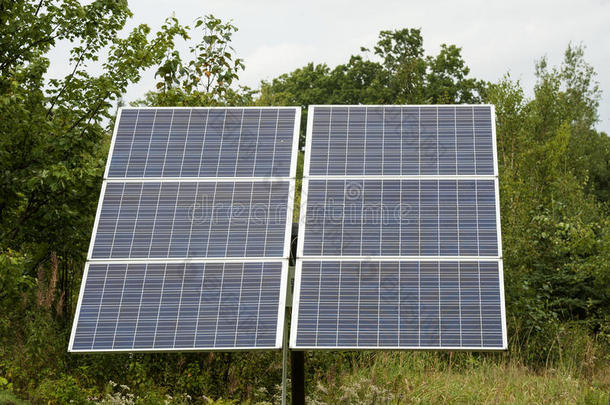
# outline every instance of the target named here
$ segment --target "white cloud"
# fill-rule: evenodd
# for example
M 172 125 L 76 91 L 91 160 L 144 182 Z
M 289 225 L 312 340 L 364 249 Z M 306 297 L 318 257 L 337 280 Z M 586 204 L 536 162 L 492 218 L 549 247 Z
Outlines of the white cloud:
M 303 66 L 310 61 L 311 56 L 316 54 L 316 47 L 312 45 L 293 43 L 281 43 L 281 44 L 269 46 L 264 45 L 255 49 L 249 54 L 244 55 L 246 68 L 240 76 L 240 83 L 247 85 L 254 88 L 258 87 L 261 80 L 270 80 L 279 75 L 293 70 L 297 67 Z

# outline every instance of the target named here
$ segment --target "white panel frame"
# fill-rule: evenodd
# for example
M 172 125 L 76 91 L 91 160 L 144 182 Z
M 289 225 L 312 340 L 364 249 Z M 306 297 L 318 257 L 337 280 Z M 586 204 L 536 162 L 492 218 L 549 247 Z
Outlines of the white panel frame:
M 288 107 L 295 109 L 295 120 L 293 138 L 292 144 L 291 159 L 291 163 L 289 173 L 289 178 L 296 179 L 296 174 L 298 158 L 298 149 L 300 134 L 301 111 L 301 107 Z M 275 108 L 280 108 L 279 106 Z
M 68 351 L 85 353 L 100 352 L 163 352 L 186 351 L 236 351 L 259 350 L 279 350 L 282 346 L 288 276 L 288 261 L 290 254 L 291 237 L 296 185 L 296 172 L 298 159 L 301 113 L 301 107 L 285 106 L 252 106 L 236 107 L 120 107 L 117 111 L 101 188 L 84 271 L 82 278 L 69 344 Z M 278 320 L 275 347 L 209 348 L 195 348 L 149 349 L 73 350 L 73 345 L 90 264 L 101 263 L 199 263 L 213 263 L 282 262 L 279 299 Z M 120 183 L 139 182 L 238 182 L 242 181 L 257 182 L 289 181 L 286 220 L 286 230 L 282 257 L 251 257 L 186 258 L 145 259 L 113 258 L 93 259 L 92 255 L 106 189 L 108 183 L 116 182 Z M 255 109 L 294 110 L 295 114 L 291 153 L 291 158 L 288 177 L 284 176 L 244 177 L 109 177 L 109 171 L 113 156 L 120 121 L 124 109 L 137 110 L 147 110 L 242 109 Z
M 493 159 L 495 179 L 494 180 L 495 193 L 496 215 L 497 243 L 499 258 L 499 277 L 500 289 L 501 311 L 501 321 L 503 340 L 503 345 L 505 351 L 508 347 L 508 336 L 506 317 L 505 292 L 504 285 L 503 254 L 502 244 L 501 221 L 501 212 L 499 190 L 499 174 L 497 144 L 496 119 L 495 105 L 490 104 L 491 108 L 492 139 Z
M 430 350 L 491 351 L 506 350 L 508 346 L 507 341 L 506 313 L 505 300 L 501 233 L 499 192 L 499 178 L 497 148 L 495 105 L 491 104 L 412 104 L 408 105 L 308 105 L 307 135 L 305 149 L 305 154 L 299 220 L 299 228 L 293 304 L 290 338 L 290 348 L 296 350 L 366 350 L 370 349 L 381 350 Z M 296 334 L 298 322 L 298 318 L 302 262 L 305 260 L 360 261 L 469 261 L 497 261 L 499 274 L 502 336 L 503 344 L 502 348 L 470 347 L 381 347 L 376 346 L 368 347 L 361 346 L 355 347 L 296 347 Z M 304 256 L 304 245 L 308 196 L 309 180 L 357 180 L 363 180 L 373 179 L 380 180 L 493 180 L 495 190 L 496 220 L 498 256 Z M 337 107 L 419 107 L 489 107 L 491 116 L 493 167 L 493 174 L 489 175 L 319 175 L 310 175 L 310 169 L 313 128 L 313 120 L 316 107 L 332 108 Z

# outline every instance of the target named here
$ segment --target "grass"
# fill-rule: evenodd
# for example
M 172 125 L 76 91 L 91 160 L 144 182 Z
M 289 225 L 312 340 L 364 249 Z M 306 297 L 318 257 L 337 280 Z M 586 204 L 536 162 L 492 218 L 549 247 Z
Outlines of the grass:
M 445 362 L 439 362 L 437 367 L 429 361 L 435 357 L 429 353 L 414 353 L 380 352 L 371 355 L 372 362 L 367 361 L 363 364 L 355 364 L 352 372 L 318 382 L 308 401 L 315 404 L 349 403 L 354 404 L 395 404 L 472 404 L 610 404 L 610 369 L 600 369 L 589 379 L 574 376 L 565 371 L 550 369 L 538 373 L 516 363 L 505 363 L 501 361 L 476 358 L 470 365 L 467 361 L 457 367 L 453 368 Z M 469 355 L 465 354 L 462 358 L 467 360 Z
M 10 392 L 6 391 L 0 391 L 0 405 L 27 405 L 30 403 L 16 397 L 15 395 Z

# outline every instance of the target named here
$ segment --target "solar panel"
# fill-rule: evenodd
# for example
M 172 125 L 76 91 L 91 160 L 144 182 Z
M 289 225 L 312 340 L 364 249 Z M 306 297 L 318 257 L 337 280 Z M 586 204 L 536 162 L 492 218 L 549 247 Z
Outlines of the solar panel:
M 95 259 L 126 258 L 160 258 L 273 257 L 282 258 L 288 256 L 287 247 L 289 236 L 286 231 L 286 223 L 293 213 L 288 213 L 288 203 L 291 189 L 289 181 L 218 181 L 195 182 L 191 181 L 117 182 L 113 181 L 106 184 L 103 190 L 103 200 L 91 257 Z
M 506 343 L 494 117 L 493 105 L 459 106 L 311 106 L 309 116 L 301 212 L 290 346 L 296 349 L 367 349 L 382 348 L 405 349 L 504 349 Z
M 307 173 L 312 176 L 341 175 L 494 175 L 491 106 L 451 106 L 315 106 L 315 116 L 308 139 L 311 151 Z
M 498 249 L 494 180 L 332 180 L 310 179 L 308 183 L 303 256 L 498 256 Z
M 300 109 L 292 107 L 266 108 L 130 108 L 121 110 L 116 123 L 70 341 L 69 350 L 73 352 L 273 349 L 281 347 L 286 290 Z
M 501 349 L 503 345 L 501 319 L 501 298 L 498 261 L 373 261 L 303 260 L 300 265 L 301 280 L 296 338 L 296 347 L 340 348 L 345 347 L 372 348 L 437 348 L 474 349 L 483 347 Z
M 295 164 L 292 160 L 295 128 L 300 111 L 292 107 L 268 108 L 137 108 L 123 109 L 113 142 L 112 154 L 106 174 L 108 178 L 200 177 L 294 177 Z
M 285 262 L 181 262 L 166 263 L 88 263 L 79 317 L 75 332 L 73 351 L 129 351 L 162 349 L 167 350 L 189 350 L 205 348 L 224 349 L 246 349 L 278 347 L 281 343 L 277 330 L 283 325 L 279 307 L 281 287 L 285 282 L 287 270 Z

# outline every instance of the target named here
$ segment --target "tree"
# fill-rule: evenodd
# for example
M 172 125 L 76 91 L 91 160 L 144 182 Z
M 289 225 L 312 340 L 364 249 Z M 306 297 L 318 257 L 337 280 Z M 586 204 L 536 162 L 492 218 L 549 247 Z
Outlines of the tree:
M 583 48 L 568 46 L 563 63 L 559 67 L 549 68 L 544 57 L 536 64 L 537 79 L 533 99 L 527 99 L 520 84 L 506 77 L 498 83 L 491 84 L 486 91 L 486 101 L 496 105 L 503 244 L 507 301 L 510 327 L 513 344 L 526 346 L 531 359 L 538 363 L 559 355 L 557 341 L 566 325 L 577 323 L 592 332 L 602 331 L 608 320 L 610 297 L 610 266 L 610 224 L 608 217 L 607 185 L 610 181 L 608 137 L 594 130 L 599 94 L 593 69 L 585 62 Z
M 332 69 L 325 64 L 315 65 L 311 63 L 290 73 L 283 74 L 269 82 L 262 81 L 260 95 L 256 103 L 260 105 L 299 105 L 304 108 L 312 104 L 408 104 L 451 103 L 473 103 L 479 101 L 484 88 L 483 82 L 468 77 L 469 70 L 461 56 L 461 49 L 453 45 L 442 45 L 441 50 L 437 56 L 425 56 L 421 30 L 408 28 L 394 31 L 381 31 L 377 43 L 373 48 L 374 59 L 369 59 L 370 49 L 360 48 L 363 54 L 351 56 L 347 63 L 339 65 Z M 304 129 L 307 115 L 303 114 L 302 121 Z M 304 146 L 304 131 L 299 142 Z
M 74 0 L 60 1 L 42 0 L 35 3 L 27 1 L 4 2 L 0 4 L 0 172 L 0 253 L 12 249 L 30 257 L 28 272 L 34 277 L 39 263 L 47 260 L 54 251 L 60 259 L 60 282 L 64 292 L 80 272 L 86 253 L 110 137 L 108 126 L 113 114 L 113 104 L 122 95 L 129 84 L 138 81 L 143 70 L 160 62 L 169 49 L 173 48 L 176 36 L 186 37 L 186 30 L 173 18 L 168 19 L 158 32 L 152 36 L 147 25 L 139 25 L 123 38 L 117 36 L 131 15 L 126 1 L 96 0 L 85 6 Z M 59 41 L 68 41 L 71 45 L 69 63 L 72 71 L 62 79 L 49 76 L 49 53 Z M 94 62 L 101 66 L 102 73 L 93 76 L 86 67 Z M 71 296 L 68 290 L 66 303 Z
M 238 73 L 244 69 L 244 63 L 242 59 L 236 57 L 233 49 L 230 45 L 233 33 L 238 30 L 230 21 L 225 23 L 211 15 L 195 20 L 195 29 L 201 28 L 201 41 L 189 47 L 189 51 L 193 58 L 185 62 L 179 52 L 175 50 L 168 49 L 163 61 L 157 70 L 155 77 L 162 79 L 157 83 L 156 91 L 151 91 L 146 94 L 144 99 L 137 101 L 135 105 L 160 106 L 203 106 L 226 105 L 242 105 L 251 103 L 253 91 L 243 86 L 236 89 L 231 86 L 239 78 Z

